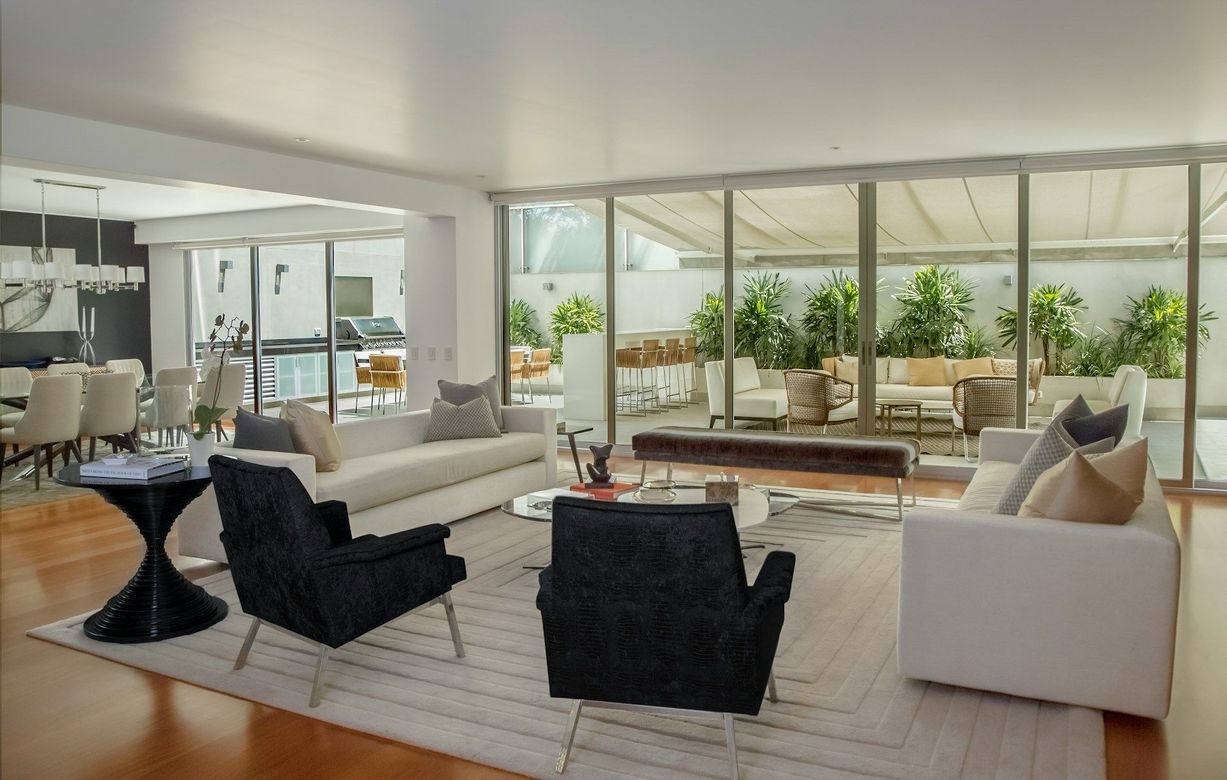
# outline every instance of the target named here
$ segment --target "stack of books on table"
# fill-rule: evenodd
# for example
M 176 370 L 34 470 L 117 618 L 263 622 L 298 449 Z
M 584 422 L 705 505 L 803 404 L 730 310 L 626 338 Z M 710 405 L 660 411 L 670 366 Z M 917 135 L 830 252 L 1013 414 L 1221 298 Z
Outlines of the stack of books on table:
M 81 477 L 117 479 L 146 480 L 178 472 L 184 469 L 186 462 L 180 458 L 160 456 L 132 456 L 121 458 L 106 458 L 82 464 L 80 468 Z

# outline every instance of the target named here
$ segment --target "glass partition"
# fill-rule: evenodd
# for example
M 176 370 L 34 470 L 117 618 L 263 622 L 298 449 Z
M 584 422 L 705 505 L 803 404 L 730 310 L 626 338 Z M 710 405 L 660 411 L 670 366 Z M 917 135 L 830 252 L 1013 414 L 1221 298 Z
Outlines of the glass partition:
M 216 317 L 223 314 L 227 321 L 237 318 L 249 324 L 253 322 L 251 286 L 251 249 L 246 247 L 193 250 L 189 256 L 192 301 L 191 324 L 192 359 L 203 381 L 208 354 L 209 337 Z M 245 365 L 247 378 L 244 395 L 243 407 L 249 410 L 255 409 L 255 377 L 251 339 L 245 340 L 244 349 L 230 355 L 230 362 Z
M 558 421 L 574 429 L 589 428 L 578 436 L 581 441 L 606 442 L 605 332 L 606 328 L 605 231 L 604 200 L 572 203 L 547 203 L 512 208 L 509 212 L 509 342 L 508 383 L 512 404 L 550 405 L 558 409 Z
M 1017 369 L 1012 334 L 1003 324 L 1016 304 L 1017 177 L 1009 176 L 880 182 L 877 186 L 877 300 L 874 408 L 861 411 L 873 416 L 878 434 L 917 439 L 923 455 L 952 457 L 975 462 L 979 434 L 985 427 L 1012 427 L 1017 424 L 1017 376 L 1027 377 L 1034 399 L 1039 379 Z
M 1227 489 L 1227 163 L 1202 165 L 1201 178 L 1201 225 L 1199 294 L 1204 310 L 1201 319 L 1205 329 L 1198 363 L 1194 479 L 1196 486 Z
M 722 358 L 723 320 L 723 191 L 633 196 L 615 199 L 615 269 L 616 321 L 614 330 L 617 443 L 628 445 L 636 432 L 661 425 L 706 426 L 710 418 L 704 362 Z
M 1149 437 L 1149 454 L 1161 479 L 1181 479 L 1183 473 L 1187 243 L 1180 241 L 1187 226 L 1187 165 L 1038 174 L 1031 175 L 1031 340 L 1033 354 L 1045 358 L 1040 412 L 1046 419 L 1080 393 L 1095 407 L 1129 403 L 1133 433 Z M 1131 378 L 1127 366 L 1139 367 Z
M 323 243 L 258 246 L 260 366 L 261 412 L 267 415 L 278 415 L 285 399 L 300 400 L 327 411 L 328 379 L 326 301 L 326 271 Z
M 404 370 L 405 365 L 404 328 L 406 313 L 405 307 L 404 238 L 395 237 L 334 242 L 334 294 L 336 345 L 336 385 L 338 401 L 338 416 L 368 415 L 394 411 L 396 402 L 403 394 L 403 379 L 396 371 L 380 375 L 377 389 L 370 372 L 370 355 L 381 355 L 384 363 L 391 357 Z

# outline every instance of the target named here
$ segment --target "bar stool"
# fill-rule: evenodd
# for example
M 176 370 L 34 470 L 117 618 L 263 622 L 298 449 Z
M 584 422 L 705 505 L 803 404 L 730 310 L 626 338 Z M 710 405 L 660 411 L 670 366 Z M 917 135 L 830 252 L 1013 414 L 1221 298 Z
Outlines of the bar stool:
M 685 403 L 690 404 L 699 404 L 693 397 L 697 389 L 697 339 L 693 336 L 684 338 L 682 348 L 683 378 L 688 377 L 684 366 L 689 365 L 689 378 L 685 392 Z
M 685 405 L 682 388 L 684 383 L 681 374 L 681 344 L 679 338 L 670 338 L 665 340 L 665 346 L 662 352 L 663 366 L 665 367 L 666 385 L 665 404 L 670 408 L 680 408 Z M 676 403 L 671 399 L 677 398 Z
M 646 416 L 642 370 L 642 350 L 628 347 L 615 350 L 615 364 L 619 381 L 615 383 L 616 405 L 627 413 L 636 416 Z
M 371 412 L 373 415 L 373 403 L 374 389 L 381 389 L 380 397 L 381 413 L 386 413 L 385 402 L 387 389 L 394 389 L 394 400 L 393 405 L 399 407 L 407 386 L 407 374 L 401 356 L 392 354 L 373 354 L 369 356 L 372 387 Z
M 661 351 L 659 339 L 646 339 L 642 341 L 641 354 L 641 365 L 644 371 L 649 373 L 648 383 L 645 387 L 645 401 L 650 402 L 649 413 L 660 413 L 664 411 L 660 403 L 660 396 L 661 386 L 659 380 L 659 368 L 661 361 Z

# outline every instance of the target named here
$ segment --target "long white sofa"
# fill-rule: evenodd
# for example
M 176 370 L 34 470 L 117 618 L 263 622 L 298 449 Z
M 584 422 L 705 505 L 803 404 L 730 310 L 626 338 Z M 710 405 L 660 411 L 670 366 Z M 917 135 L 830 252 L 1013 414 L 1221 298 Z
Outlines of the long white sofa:
M 898 670 L 908 677 L 1157 718 L 1166 716 L 1169 705 L 1180 575 L 1180 550 L 1157 478 L 1150 468 L 1143 502 L 1124 525 L 1105 525 L 993 514 L 993 507 L 1039 431 L 989 428 L 982 432 L 979 467 L 956 510 L 921 507 L 909 512 L 903 525 L 898 630 Z
M 338 500 L 346 502 L 354 535 L 371 534 L 382 535 L 428 523 L 447 523 L 496 506 L 511 498 L 555 485 L 557 452 L 555 410 L 551 408 L 501 407 L 506 432 L 502 437 L 424 443 L 429 411 L 374 417 L 335 425 L 344 455 L 338 471 L 317 473 L 313 456 L 219 447 L 217 452 L 264 465 L 286 466 L 296 474 L 315 501 Z M 218 537 L 222 527 L 211 487 L 185 510 L 178 522 L 179 554 L 224 562 L 228 559 Z
M 953 365 L 958 361 L 948 358 L 944 359 L 944 385 L 911 385 L 906 358 L 880 357 L 875 359 L 875 398 L 882 400 L 900 399 L 923 401 L 928 409 L 949 409 L 952 405 L 953 386 L 959 381 Z M 854 385 L 854 395 L 859 395 L 856 361 L 840 357 L 830 357 L 822 360 L 822 369 Z M 1030 403 L 1034 403 L 1039 397 L 1039 384 L 1038 361 L 1034 360 L 1029 362 L 1031 369 L 1028 373 Z M 1014 360 L 997 360 L 1001 364 L 1013 366 Z

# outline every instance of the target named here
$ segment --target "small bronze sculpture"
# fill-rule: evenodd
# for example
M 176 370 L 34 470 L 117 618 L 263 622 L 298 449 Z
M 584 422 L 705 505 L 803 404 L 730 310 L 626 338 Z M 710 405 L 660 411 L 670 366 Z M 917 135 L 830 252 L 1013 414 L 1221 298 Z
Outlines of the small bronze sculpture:
M 594 462 L 586 466 L 588 473 L 593 480 L 585 485 L 589 488 L 607 488 L 612 487 L 612 481 L 607 462 L 612 452 L 613 444 L 609 444 L 602 446 L 593 445 L 589 447 L 594 457 Z

